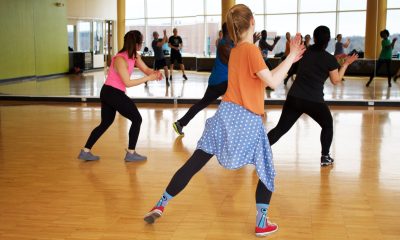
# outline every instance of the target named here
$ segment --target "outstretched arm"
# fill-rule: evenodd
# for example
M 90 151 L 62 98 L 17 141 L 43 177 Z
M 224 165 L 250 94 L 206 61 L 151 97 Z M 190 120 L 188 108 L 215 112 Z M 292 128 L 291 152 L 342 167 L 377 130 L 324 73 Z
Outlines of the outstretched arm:
M 357 54 L 353 54 L 353 55 L 349 57 L 348 56 L 346 60 L 340 68 L 339 70 L 337 69 L 333 70 L 329 72 L 330 82 L 331 80 L 332 84 L 336 85 L 342 82 L 341 80 L 342 80 L 349 65 L 351 65 L 354 61 L 358 59 L 358 55 Z
M 146 71 L 148 73 L 144 72 L 147 76 L 137 79 L 131 80 L 129 75 L 127 62 L 124 58 L 120 57 L 116 57 L 115 60 L 114 64 L 114 68 L 117 73 L 121 78 L 126 87 L 132 87 L 143 83 L 149 81 L 154 80 L 161 79 L 162 76 L 160 72 L 156 71 L 154 71 L 150 72 L 148 68 Z M 139 62 L 138 67 L 139 67 L 140 63 Z M 145 65 L 143 62 L 141 63 Z

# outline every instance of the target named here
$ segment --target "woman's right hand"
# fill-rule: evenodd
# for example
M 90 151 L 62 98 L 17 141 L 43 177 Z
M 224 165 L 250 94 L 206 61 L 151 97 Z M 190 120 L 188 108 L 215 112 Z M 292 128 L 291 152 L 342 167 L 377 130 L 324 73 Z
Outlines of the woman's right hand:
M 149 80 L 147 81 L 152 81 L 156 80 L 158 81 L 162 79 L 162 75 L 160 71 L 153 71 L 149 76 L 148 74 Z
M 347 57 L 343 65 L 347 65 L 347 66 L 351 65 L 354 61 L 358 59 L 358 54 L 354 54 L 352 55 Z
M 303 42 L 302 43 L 302 38 L 300 33 L 297 33 L 295 37 L 290 40 L 290 53 L 288 54 L 295 56 L 293 63 L 296 62 L 302 58 L 303 54 L 306 49 Z

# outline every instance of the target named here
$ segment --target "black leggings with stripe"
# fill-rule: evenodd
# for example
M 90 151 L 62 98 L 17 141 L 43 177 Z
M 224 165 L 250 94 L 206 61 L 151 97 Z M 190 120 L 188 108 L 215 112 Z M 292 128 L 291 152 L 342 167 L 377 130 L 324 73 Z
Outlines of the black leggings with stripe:
M 181 192 L 186 186 L 194 175 L 202 169 L 214 155 L 209 154 L 200 149 L 197 149 L 184 165 L 176 172 L 167 187 L 166 192 L 172 196 L 175 196 Z M 272 192 L 266 188 L 266 187 L 259 179 L 256 191 L 256 203 L 260 203 L 269 204 L 272 194 Z

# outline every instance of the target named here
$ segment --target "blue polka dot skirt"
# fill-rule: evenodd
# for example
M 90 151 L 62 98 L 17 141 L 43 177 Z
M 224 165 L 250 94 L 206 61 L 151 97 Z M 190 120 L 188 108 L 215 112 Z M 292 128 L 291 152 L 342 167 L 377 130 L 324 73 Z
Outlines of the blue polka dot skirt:
M 200 149 L 210 154 L 216 155 L 218 161 L 224 168 L 231 169 L 237 169 L 249 164 L 255 165 L 256 171 L 260 179 L 270 191 L 274 191 L 274 178 L 276 174 L 273 163 L 272 153 L 265 128 L 262 122 L 261 116 L 255 114 L 241 106 L 230 102 L 226 102 L 222 101 L 215 115 L 207 120 L 203 134 L 197 145 L 197 149 Z

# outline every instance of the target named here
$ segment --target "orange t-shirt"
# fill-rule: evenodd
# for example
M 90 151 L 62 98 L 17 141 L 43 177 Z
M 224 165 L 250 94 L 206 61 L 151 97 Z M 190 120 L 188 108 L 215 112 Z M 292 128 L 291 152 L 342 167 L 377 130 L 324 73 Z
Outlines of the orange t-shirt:
M 255 114 L 262 115 L 264 114 L 264 100 L 265 84 L 255 73 L 267 68 L 261 53 L 256 45 L 247 42 L 243 42 L 234 47 L 231 51 L 228 67 L 228 87 L 222 101 L 232 102 L 242 106 Z

